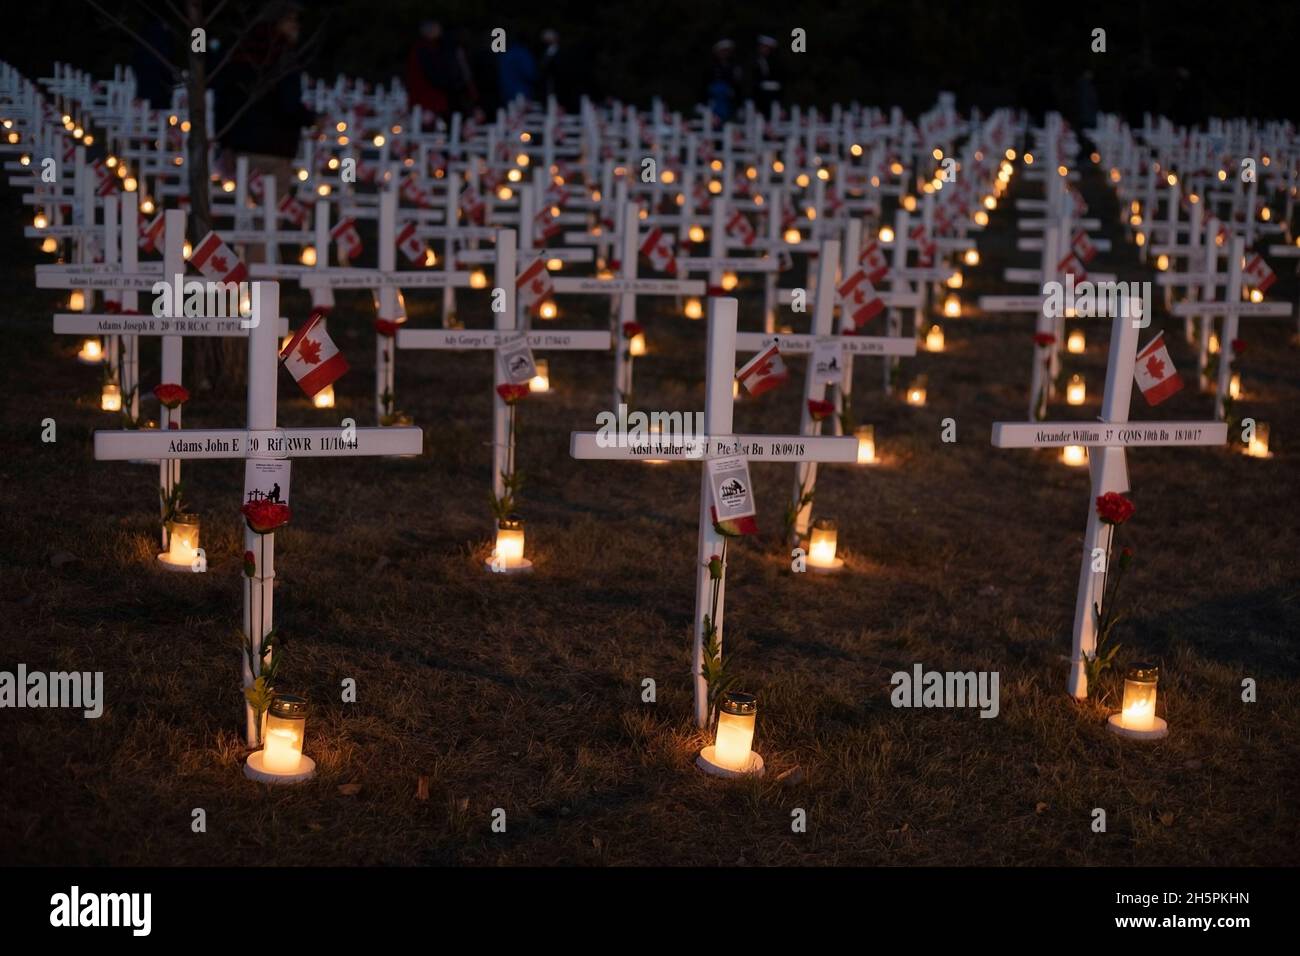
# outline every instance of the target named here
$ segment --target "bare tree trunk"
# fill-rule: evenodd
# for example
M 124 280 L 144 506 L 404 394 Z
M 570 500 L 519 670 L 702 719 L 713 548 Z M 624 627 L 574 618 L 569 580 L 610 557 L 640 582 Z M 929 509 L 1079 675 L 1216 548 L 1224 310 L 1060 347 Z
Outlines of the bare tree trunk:
M 187 162 L 190 200 L 189 231 L 192 241 L 201 238 L 211 230 L 209 143 L 207 107 L 207 70 L 206 53 L 194 50 L 193 30 L 205 28 L 206 19 L 203 9 L 203 0 L 187 0 L 187 85 L 188 115 L 191 125 L 189 133 Z M 242 385 L 243 357 L 242 340 L 222 338 L 196 338 L 191 350 L 193 379 L 199 391 L 233 392 Z

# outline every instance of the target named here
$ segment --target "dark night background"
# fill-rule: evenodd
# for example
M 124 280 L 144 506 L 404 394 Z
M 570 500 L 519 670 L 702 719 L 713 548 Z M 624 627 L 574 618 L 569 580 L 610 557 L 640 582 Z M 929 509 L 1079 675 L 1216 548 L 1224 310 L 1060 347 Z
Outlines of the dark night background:
M 913 0 L 841 0 L 812 4 L 757 0 L 715 3 L 663 0 L 629 3 L 558 2 L 502 5 L 473 0 L 433 3 L 410 0 L 308 0 L 302 4 L 305 37 L 323 24 L 324 33 L 309 69 L 316 75 L 350 74 L 381 81 L 403 70 L 410 42 L 422 18 L 438 18 L 463 45 L 473 61 L 490 107 L 492 54 L 487 51 L 488 31 L 499 25 L 537 50 L 539 31 L 548 26 L 560 30 L 565 50 L 580 63 L 589 92 L 645 103 L 657 93 L 678 109 L 698 102 L 712 42 L 725 35 L 737 42 L 738 63 L 746 65 L 758 34 L 769 33 L 782 44 L 778 57 L 786 78 L 786 102 L 824 105 L 836 100 L 902 106 L 912 114 L 931 105 L 938 90 L 954 90 L 962 107 L 1014 104 L 1039 112 L 1053 107 L 1072 114 L 1075 83 L 1083 70 L 1092 69 L 1102 111 L 1121 110 L 1140 121 L 1142 109 L 1157 110 L 1184 122 L 1208 115 L 1294 117 L 1294 85 L 1281 74 L 1295 50 L 1300 5 L 1290 3 L 1175 3 L 1134 0 L 1128 3 L 1030 2 L 967 4 Z M 0 55 L 29 75 L 43 75 L 57 56 L 100 75 L 137 57 L 134 43 L 81 0 L 51 0 L 20 21 L 11 14 L 0 44 Z M 158 2 L 103 1 L 141 26 Z M 789 53 L 790 30 L 798 26 L 808 31 L 808 53 Z M 1091 30 L 1107 29 L 1107 53 L 1091 53 Z M 230 34 L 233 23 L 225 13 L 214 35 Z

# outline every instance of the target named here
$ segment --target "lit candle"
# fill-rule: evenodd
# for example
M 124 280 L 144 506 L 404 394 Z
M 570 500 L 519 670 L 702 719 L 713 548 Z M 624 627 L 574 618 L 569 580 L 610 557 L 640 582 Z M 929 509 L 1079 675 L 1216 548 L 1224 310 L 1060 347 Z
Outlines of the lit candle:
M 721 285 L 724 291 L 732 291 L 738 286 L 738 277 L 736 273 L 732 271 L 728 271 L 723 273 L 721 281 Z
M 333 385 L 331 384 L 326 386 L 315 394 L 312 399 L 314 407 L 324 409 L 333 408 L 335 405 L 335 397 Z
M 1268 423 L 1256 422 L 1245 452 L 1248 456 L 1267 459 L 1271 456 L 1269 448 L 1270 429 Z
M 174 569 L 188 570 L 193 567 L 198 557 L 200 537 L 200 519 L 197 514 L 185 513 L 178 513 L 167 523 L 168 537 L 168 552 L 159 556 L 159 560 Z
M 1219 354 L 1220 350 L 1220 341 L 1217 332 L 1211 332 L 1208 342 L 1207 348 L 1209 354 Z
M 1076 445 L 1067 445 L 1062 448 L 1061 455 L 1061 460 L 1064 464 L 1074 467 L 1085 465 L 1087 461 L 1087 454 L 1084 446 Z
M 1076 374 L 1071 376 L 1071 378 L 1067 386 L 1067 402 L 1069 405 L 1076 406 L 1084 404 L 1086 397 L 1086 383 L 1080 375 Z
M 1229 394 L 1232 399 L 1239 399 L 1242 393 L 1240 373 L 1234 372 L 1230 378 L 1229 387 Z
M 858 440 L 857 459 L 857 464 L 873 464 L 877 462 L 874 435 L 874 425 L 864 425 L 858 427 L 855 432 L 855 436 Z
M 1084 331 L 1076 329 L 1070 332 L 1067 339 L 1067 351 L 1073 354 L 1081 354 L 1085 352 L 1086 348 L 1086 341 Z
M 265 771 L 275 774 L 291 774 L 299 772 L 303 761 L 303 748 L 307 710 L 307 702 L 304 698 L 292 695 L 276 695 L 273 699 L 267 715 L 262 766 Z
M 925 406 L 927 398 L 927 383 L 924 376 L 919 376 L 907 390 L 906 400 L 909 405 L 918 406 Z
M 552 257 L 547 260 L 546 269 L 551 272 L 561 271 L 565 262 L 557 257 Z
M 85 310 L 85 294 L 80 290 L 73 290 L 69 296 L 68 305 L 69 310 L 73 312 L 79 312 Z
M 81 362 L 93 364 L 99 363 L 103 361 L 103 352 L 101 340 L 96 339 L 88 339 L 84 341 L 78 353 L 77 357 Z
M 962 289 L 964 281 L 962 272 L 959 270 L 953 272 L 948 278 L 946 282 L 947 286 L 951 289 Z
M 539 309 L 539 318 L 546 320 L 552 320 L 556 318 L 558 314 L 558 310 L 556 304 L 550 300 L 542 302 Z
M 1167 271 L 1170 264 L 1169 258 L 1167 254 L 1161 254 L 1157 257 L 1156 264 L 1157 271 Z
M 705 237 L 705 232 L 702 226 L 698 225 L 692 225 L 688 231 L 688 237 L 691 243 L 699 243 L 704 241 Z
M 749 694 L 727 692 L 720 706 L 713 756 L 717 765 L 734 772 L 747 772 L 753 763 L 752 747 L 756 721 L 756 698 Z
M 629 354 L 634 357 L 644 356 L 647 351 L 647 344 L 644 332 L 638 332 L 629 340 Z
M 1120 723 L 1124 729 L 1139 731 L 1150 731 L 1156 728 L 1156 711 L 1158 668 L 1148 664 L 1137 664 L 1130 669 L 1125 677 L 1122 709 Z
M 794 227 L 789 227 L 784 232 L 784 241 L 789 244 L 798 244 L 802 239 L 800 231 Z
M 499 521 L 494 557 L 505 570 L 522 565 L 524 558 L 525 533 L 522 519 L 514 516 L 509 516 Z
M 972 248 L 967 250 L 964 255 L 964 264 L 971 267 L 977 266 L 980 262 L 980 255 L 977 249 Z
M 529 380 L 529 391 L 535 393 L 544 393 L 549 391 L 549 367 L 548 360 L 544 359 L 537 359 L 535 362 L 535 375 Z
M 686 317 L 691 320 L 700 320 L 703 316 L 703 306 L 701 300 L 696 297 L 691 297 L 686 300 L 684 306 L 684 313 Z
M 959 297 L 954 293 L 950 293 L 945 300 L 943 310 L 946 317 L 953 318 L 957 318 L 961 316 L 961 305 Z
M 819 570 L 838 570 L 843 564 L 843 560 L 836 557 L 838 533 L 836 524 L 833 520 L 822 518 L 815 521 L 810 534 L 807 560 L 809 567 Z
M 42 241 L 41 248 L 42 252 L 47 253 L 53 253 L 57 252 L 59 247 L 58 242 L 53 236 L 48 236 Z
M 308 245 L 303 248 L 300 257 L 300 261 L 302 265 L 311 267 L 317 265 L 317 253 L 314 246 Z
M 937 324 L 933 324 L 929 329 L 926 336 L 926 350 L 933 352 L 940 352 L 944 351 L 945 343 L 944 333 L 942 327 Z
M 483 270 L 479 269 L 472 272 L 470 278 L 470 287 L 476 289 L 482 289 L 487 287 L 488 283 L 487 275 Z
M 895 237 L 893 229 L 888 226 L 882 226 L 879 231 L 878 234 L 879 241 L 883 244 L 889 244 L 893 242 Z
M 102 389 L 101 396 L 101 407 L 102 411 L 116 412 L 121 410 L 122 406 L 122 396 L 120 387 L 116 382 L 105 383 Z

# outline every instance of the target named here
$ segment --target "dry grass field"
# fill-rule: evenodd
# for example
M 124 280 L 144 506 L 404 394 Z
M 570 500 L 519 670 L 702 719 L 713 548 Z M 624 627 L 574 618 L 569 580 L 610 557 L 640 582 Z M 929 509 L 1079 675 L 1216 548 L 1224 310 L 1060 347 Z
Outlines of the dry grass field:
M 693 602 L 698 466 L 571 461 L 567 439 L 609 405 L 610 357 L 579 353 L 549 355 L 554 392 L 521 405 L 519 455 L 533 576 L 487 575 L 491 360 L 484 354 L 401 353 L 397 403 L 426 428 L 425 455 L 414 459 L 307 460 L 294 467 L 292 525 L 278 536 L 276 615 L 287 644 L 281 684 L 314 700 L 306 738 L 320 772 L 309 785 L 273 790 L 243 778 L 242 703 L 238 693 L 242 464 L 185 463 L 188 504 L 202 515 L 208 574 L 155 571 L 156 468 L 92 460 L 91 431 L 117 424 L 97 408 L 99 372 L 74 363 L 75 342 L 49 332 L 56 293 L 32 290 L 33 244 L 17 239 L 21 210 L 11 190 L 0 195 L 4 291 L 0 429 L 0 668 L 103 670 L 107 705 L 98 721 L 56 709 L 0 711 L 0 862 L 25 864 L 898 865 L 1243 865 L 1300 863 L 1297 816 L 1300 702 L 1300 381 L 1292 320 L 1247 320 L 1243 413 L 1272 422 L 1275 457 L 1263 462 L 1223 449 L 1139 449 L 1128 455 L 1137 514 L 1123 531 L 1138 560 L 1126 584 L 1134 616 L 1120 628 L 1121 660 L 1157 659 L 1170 737 L 1152 745 L 1123 742 L 1104 728 L 1120 682 L 1108 678 L 1105 702 L 1073 703 L 1064 688 L 1082 531 L 1090 504 L 1087 476 L 1040 451 L 992 449 L 990 423 L 1024 418 L 1032 341 L 1026 316 L 974 314 L 946 323 L 949 351 L 905 361 L 929 377 L 930 405 L 917 410 L 881 395 L 877 362 L 860 363 L 855 412 L 876 425 L 883 466 L 823 468 L 816 511 L 837 518 L 848 568 L 837 577 L 792 574 L 778 536 L 793 465 L 756 465 L 762 534 L 731 547 L 725 645 L 743 685 L 761 698 L 757 742 L 770 768 L 764 780 L 722 784 L 692 767 L 701 742 L 690 717 L 689 631 Z M 636 366 L 641 408 L 693 410 L 702 406 L 705 325 L 671 313 L 671 300 L 641 300 L 652 353 Z M 342 296 L 331 330 L 352 361 L 333 413 L 312 409 L 286 374 L 280 377 L 281 424 L 372 423 L 370 307 L 365 298 Z M 892 708 L 889 675 L 913 667 L 1000 672 L 1000 714 Z M 962 298 L 1000 289 L 1001 268 L 1034 261 L 1013 251 L 1010 218 L 998 211 Z M 800 383 L 738 406 L 736 429 L 787 433 L 798 427 Z M 1052 407 L 1052 417 L 1094 418 L 1100 398 L 1108 328 L 1093 319 L 1087 355 L 1069 357 L 1091 386 L 1085 408 Z M 198 392 L 185 410 L 188 427 L 242 423 L 242 390 L 225 397 Z M 1189 388 L 1154 411 L 1135 393 L 1134 418 L 1208 418 L 1212 401 Z M 1116 251 L 1099 261 L 1125 278 L 1149 278 L 1115 232 Z M 1103 221 L 1114 222 L 1114 203 L 1090 169 L 1085 193 Z M 1172 357 L 1190 382 L 1194 354 L 1169 321 Z M 604 316 L 561 301 L 563 323 L 595 329 Z M 145 387 L 157 384 L 157 341 L 143 346 Z M 742 290 L 741 328 L 759 323 L 753 289 Z M 487 325 L 486 295 L 463 311 L 468 325 Z M 431 322 L 432 304 L 413 294 L 412 322 Z M 1258 703 L 1240 702 L 1244 677 L 1258 681 Z M 941 419 L 956 419 L 957 443 L 940 442 Z M 657 680 L 658 703 L 640 702 L 644 677 Z M 43 418 L 57 419 L 57 443 L 40 442 Z M 191 809 L 206 809 L 207 833 L 191 832 Z M 807 810 L 807 833 L 790 832 L 793 809 Z M 357 703 L 339 701 L 344 678 L 356 679 Z M 1107 833 L 1090 830 L 1095 807 L 1107 810 Z M 491 832 L 493 808 L 507 811 L 507 832 Z M 306 301 L 293 291 L 286 312 L 300 321 Z M 1282 275 L 1274 297 L 1294 296 L 1294 277 Z

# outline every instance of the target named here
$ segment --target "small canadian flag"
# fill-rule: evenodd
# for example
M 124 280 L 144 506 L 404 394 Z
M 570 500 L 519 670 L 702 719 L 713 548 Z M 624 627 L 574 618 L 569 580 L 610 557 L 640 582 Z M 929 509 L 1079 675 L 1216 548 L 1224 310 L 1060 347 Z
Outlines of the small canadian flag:
M 261 201 L 264 195 L 265 186 L 262 173 L 258 171 L 253 171 L 248 178 L 247 189 L 250 196 L 259 201 Z
M 777 344 L 773 343 L 743 366 L 736 374 L 736 379 L 751 396 L 758 396 L 786 382 L 790 376 L 781 357 Z
M 756 238 L 753 228 L 749 221 L 740 210 L 736 210 L 728 219 L 725 225 L 726 234 L 746 246 L 752 246 Z
M 306 224 L 308 212 L 305 205 L 290 195 L 285 195 L 277 203 L 280 216 L 301 227 Z
M 1276 281 L 1276 276 L 1273 271 L 1259 254 L 1255 254 L 1246 263 L 1243 270 L 1243 276 L 1246 280 L 1248 285 L 1262 293 L 1266 292 Z
M 862 249 L 859 258 L 859 262 L 866 274 L 867 279 L 872 283 L 880 282 L 888 276 L 889 266 L 888 261 L 881 246 L 878 241 L 872 240 Z
M 467 185 L 459 197 L 459 206 L 468 221 L 481 223 L 485 210 L 485 203 L 476 189 L 471 185 Z
M 356 227 L 356 220 L 351 217 L 345 217 L 331 231 L 331 237 L 337 244 L 340 257 L 351 260 L 359 256 L 363 248 L 362 240 Z
M 1071 251 L 1058 263 L 1057 268 L 1059 272 L 1073 276 L 1076 282 L 1087 281 L 1087 272 L 1083 263 L 1075 253 Z
M 541 255 L 531 260 L 517 278 L 517 292 L 524 306 L 536 315 L 542 304 L 554 294 L 553 284 Z
M 215 231 L 210 231 L 194 248 L 189 262 L 206 277 L 224 282 L 241 282 L 249 276 L 246 266 L 233 252 Z
M 534 216 L 533 223 L 533 238 L 536 243 L 543 244 L 561 231 L 554 207 L 545 204 Z
M 158 251 L 158 242 L 164 233 L 164 213 L 160 212 L 151 223 L 143 219 L 140 220 L 139 248 L 148 252 Z
M 877 315 L 884 309 L 884 302 L 877 294 L 872 283 L 863 270 L 859 268 L 837 290 L 842 300 L 843 308 L 847 310 L 856 328 L 860 328 Z
M 1171 360 L 1161 332 L 1139 352 L 1135 360 L 1134 372 L 1135 380 L 1148 403 L 1153 406 L 1160 404 L 1183 388 L 1183 382 Z
M 1091 242 L 1086 232 L 1080 228 L 1073 236 L 1071 246 L 1074 255 L 1084 264 L 1090 263 L 1097 253 L 1096 247 Z
M 409 222 L 401 229 L 396 238 L 397 246 L 413 265 L 423 265 L 426 260 L 426 246 L 416 233 L 416 226 L 414 222 Z
M 917 224 L 909 233 L 909 238 L 915 242 L 918 252 L 918 264 L 923 267 L 927 267 L 933 264 L 934 257 L 936 250 L 936 244 L 930 239 L 928 231 L 923 224 Z
M 649 233 L 641 245 L 640 250 L 650 261 L 654 268 L 658 271 L 676 275 L 677 266 L 674 254 L 672 238 L 663 232 L 659 227 L 655 227 Z
M 331 384 L 348 371 L 349 366 L 344 356 L 332 341 L 321 323 L 323 316 L 319 313 L 314 313 L 308 322 L 294 334 L 287 346 L 279 353 L 281 361 L 307 396 L 311 397 Z

